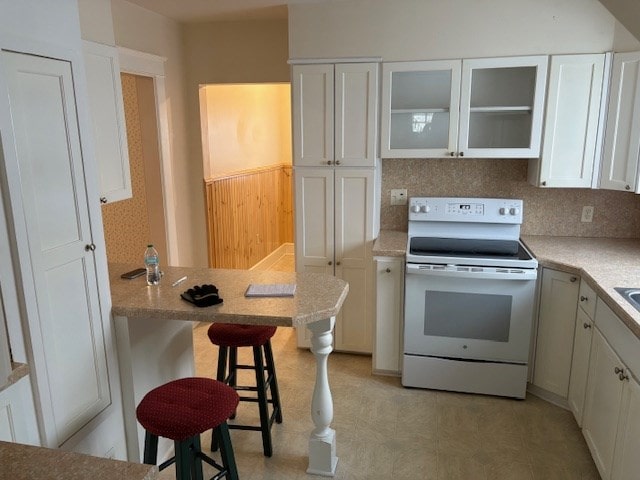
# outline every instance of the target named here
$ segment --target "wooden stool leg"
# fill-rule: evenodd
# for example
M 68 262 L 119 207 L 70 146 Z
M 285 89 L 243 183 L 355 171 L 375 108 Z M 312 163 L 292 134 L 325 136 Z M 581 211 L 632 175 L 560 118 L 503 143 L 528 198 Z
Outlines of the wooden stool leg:
M 143 459 L 143 463 L 152 465 L 156 465 L 157 461 L 158 440 L 158 436 L 153 434 L 148 431 L 145 431 L 145 438 Z
M 264 351 L 266 359 L 266 363 L 268 371 L 271 377 L 271 381 L 269 385 L 272 400 L 275 413 L 275 421 L 281 424 L 283 420 L 276 373 L 272 350 L 270 340 L 264 344 Z
M 262 347 L 259 346 L 253 347 L 254 361 L 256 376 L 256 383 L 262 438 L 264 455 L 268 457 L 272 457 L 272 447 L 269 420 L 268 404 L 264 373 L 264 361 L 262 353 Z
M 212 433 L 217 439 L 220 446 L 222 463 L 227 472 L 227 478 L 230 480 L 238 480 L 238 473 L 229 433 L 228 423 L 224 422 L 216 428 Z

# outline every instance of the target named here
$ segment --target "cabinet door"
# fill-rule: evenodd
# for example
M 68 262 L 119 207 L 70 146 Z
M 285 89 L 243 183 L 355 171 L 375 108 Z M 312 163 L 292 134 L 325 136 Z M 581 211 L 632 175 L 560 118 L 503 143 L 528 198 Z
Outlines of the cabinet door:
M 335 64 L 335 71 L 335 161 L 336 165 L 371 167 L 375 166 L 376 160 L 378 106 L 378 63 L 355 63 L 353 64 Z
M 569 383 L 578 295 L 579 283 L 576 276 L 570 274 L 549 269 L 544 269 L 542 277 L 538 322 L 534 376 L 533 383 L 537 386 L 562 397 L 567 398 Z
M 336 328 L 335 346 L 336 350 L 371 353 L 372 349 L 373 304 L 373 289 L 372 254 L 373 235 L 374 169 L 358 169 L 336 168 L 335 173 L 335 275 L 349 283 L 349 293 L 336 320 Z
M 638 478 L 638 472 L 640 472 L 640 457 L 637 452 L 640 452 L 640 385 L 627 373 L 629 377 L 624 387 L 621 415 L 617 431 L 617 436 L 614 459 L 612 470 L 612 480 L 634 480 Z
M 29 319 L 35 370 L 38 374 L 40 406 L 44 420 L 46 446 L 57 447 L 112 403 L 106 364 L 106 350 L 98 294 L 96 268 L 93 252 L 85 247 L 92 243 L 73 80 L 71 62 L 3 51 L 0 55 L 2 71 L 6 77 L 18 165 L 20 172 L 19 178 L 28 242 L 24 247 L 28 252 L 38 314 Z
M 540 170 L 537 185 L 549 187 L 574 188 L 589 188 L 592 184 L 596 151 L 605 58 L 604 54 L 572 55 L 552 56 L 551 62 L 542 151 L 540 161 Z
M 334 168 L 320 168 L 296 167 L 294 171 L 295 193 L 295 259 L 297 272 L 311 272 L 334 275 Z M 310 331 L 305 327 L 297 328 L 298 347 L 305 348 L 310 348 Z
M 606 189 L 638 192 L 637 176 L 640 147 L 640 52 L 614 53 L 605 138 L 600 183 L 601 188 Z
M 376 281 L 375 291 L 376 297 L 375 330 L 375 338 L 373 352 L 373 370 L 378 373 L 387 373 L 400 374 L 402 362 L 402 325 L 404 298 L 404 261 L 400 258 L 395 259 L 377 257 L 374 262 L 376 271 L 375 277 Z
M 546 56 L 518 57 L 464 60 L 462 66 L 462 76 L 460 110 L 460 131 L 458 145 L 458 155 L 467 157 L 514 158 L 530 158 L 539 156 L 548 59 L 547 55 Z
M 293 146 L 293 161 L 295 166 L 312 166 L 331 165 L 334 160 L 334 65 L 295 65 L 292 72 Z
M 624 383 L 620 381 L 616 369 L 625 368 L 619 358 L 598 330 L 594 328 L 591 350 L 587 388 L 583 421 L 583 434 L 591 452 L 592 456 L 601 476 L 609 479 L 612 465 Z
M 131 198 L 132 192 L 124 111 L 118 54 L 117 48 L 86 41 L 83 42 L 89 99 L 95 145 L 95 150 L 100 172 L 100 186 L 101 202 L 106 203 Z
M 458 133 L 460 90 L 461 60 L 452 61 L 406 62 L 383 63 L 382 100 L 381 153 L 382 158 L 411 158 L 444 157 L 455 155 Z
M 0 391 L 0 441 L 13 442 L 35 445 L 40 445 L 32 392 L 29 376 L 25 376 L 12 385 Z
M 582 426 L 582 421 L 586 388 L 593 327 L 593 322 L 581 308 L 578 308 L 576 318 L 572 360 L 569 386 L 568 393 L 568 404 L 574 415 L 579 426 Z

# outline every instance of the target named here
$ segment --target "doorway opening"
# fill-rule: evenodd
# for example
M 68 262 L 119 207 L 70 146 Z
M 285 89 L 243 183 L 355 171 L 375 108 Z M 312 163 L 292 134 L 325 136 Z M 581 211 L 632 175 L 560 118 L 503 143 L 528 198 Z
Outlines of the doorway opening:
M 156 109 L 154 78 L 122 72 L 121 77 L 127 134 L 132 190 L 132 198 L 103 205 L 102 211 L 108 262 L 141 264 L 146 246 L 151 243 L 155 246 L 163 263 L 168 261 L 168 254 L 160 156 Z
M 294 271 L 292 159 L 291 142 L 291 99 L 290 84 L 286 83 L 268 84 L 226 84 L 202 85 L 199 90 L 205 190 L 207 218 L 207 236 L 209 263 L 212 268 L 262 269 Z

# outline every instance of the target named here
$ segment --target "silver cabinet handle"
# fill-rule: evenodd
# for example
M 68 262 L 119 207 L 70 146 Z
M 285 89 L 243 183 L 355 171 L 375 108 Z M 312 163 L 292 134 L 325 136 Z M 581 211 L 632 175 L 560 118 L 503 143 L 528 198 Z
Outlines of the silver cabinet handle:
M 327 160 L 327 165 L 332 165 L 333 163 L 333 161 L 329 160 L 328 162 Z
M 99 198 L 101 204 L 106 204 L 108 201 L 107 197 L 103 196 L 101 198 L 100 196 L 100 200 Z
M 626 190 L 630 190 L 631 189 L 630 185 L 626 185 L 625 188 Z
M 577 277 L 571 277 L 570 280 L 571 283 L 575 283 L 577 281 Z
M 338 261 L 336 263 L 337 266 L 341 265 L 341 263 L 342 262 Z
M 90 244 L 85 245 L 85 251 L 95 251 L 96 249 L 96 245 L 92 243 Z
M 391 269 L 390 268 L 386 268 L 385 272 L 388 273 L 392 272 L 391 271 Z
M 624 372 L 624 370 L 623 369 L 619 367 L 615 367 L 614 369 L 614 373 L 619 374 Z
M 588 301 L 588 297 L 584 296 L 581 296 L 580 299 L 581 303 L 582 302 Z
M 332 265 L 333 263 L 334 262 L 330 261 L 329 260 L 328 265 Z
M 591 327 L 591 325 L 590 324 L 585 322 L 583 325 L 584 329 L 590 329 Z
M 462 157 L 464 157 L 464 152 L 459 152 L 459 156 Z
M 337 160 L 334 162 L 336 165 L 340 165 L 342 163 L 338 160 Z
M 547 182 L 546 181 L 542 181 L 541 184 L 542 186 L 546 186 L 547 184 Z
M 455 152 L 450 152 L 450 156 L 453 157 L 455 157 Z

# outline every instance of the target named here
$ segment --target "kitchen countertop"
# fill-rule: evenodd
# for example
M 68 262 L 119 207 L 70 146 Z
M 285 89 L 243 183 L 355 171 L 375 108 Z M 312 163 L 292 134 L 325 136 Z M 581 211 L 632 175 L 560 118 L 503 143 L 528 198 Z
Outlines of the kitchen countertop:
M 348 283 L 333 276 L 311 273 L 300 273 L 246 270 L 233 270 L 180 267 L 163 267 L 164 275 L 159 286 L 148 287 L 144 275 L 130 281 L 119 278 L 122 273 L 135 269 L 137 265 L 109 264 L 112 305 L 112 314 L 132 318 L 152 318 L 285 326 L 297 326 L 336 316 L 339 312 L 348 292 Z M 181 299 L 180 294 L 194 285 L 215 284 L 224 303 L 214 306 L 199 308 Z M 253 284 L 293 283 L 297 284 L 294 297 L 280 297 L 248 298 L 244 296 L 247 286 Z M 188 276 L 185 281 L 174 287 L 171 283 L 184 276 Z
M 522 236 L 523 241 L 535 256 L 541 266 L 561 270 L 578 275 L 590 285 L 598 295 L 618 316 L 635 335 L 640 339 L 640 313 L 618 294 L 613 288 L 618 287 L 640 288 L 640 239 L 538 236 Z M 374 243 L 373 256 L 394 256 L 403 257 L 406 253 L 407 232 L 391 231 L 382 230 Z
M 16 383 L 22 378 L 29 374 L 30 370 L 28 365 L 23 363 L 12 362 L 12 370 L 7 380 L 7 383 L 3 385 L 0 385 L 0 391 L 1 391 Z
M 36 478 L 73 480 L 84 480 L 88 479 L 97 480 L 149 480 L 157 478 L 158 469 L 154 466 L 102 458 L 71 452 L 27 445 L 0 441 L 0 464 L 2 468 L 1 477 L 16 480 L 30 480 Z

